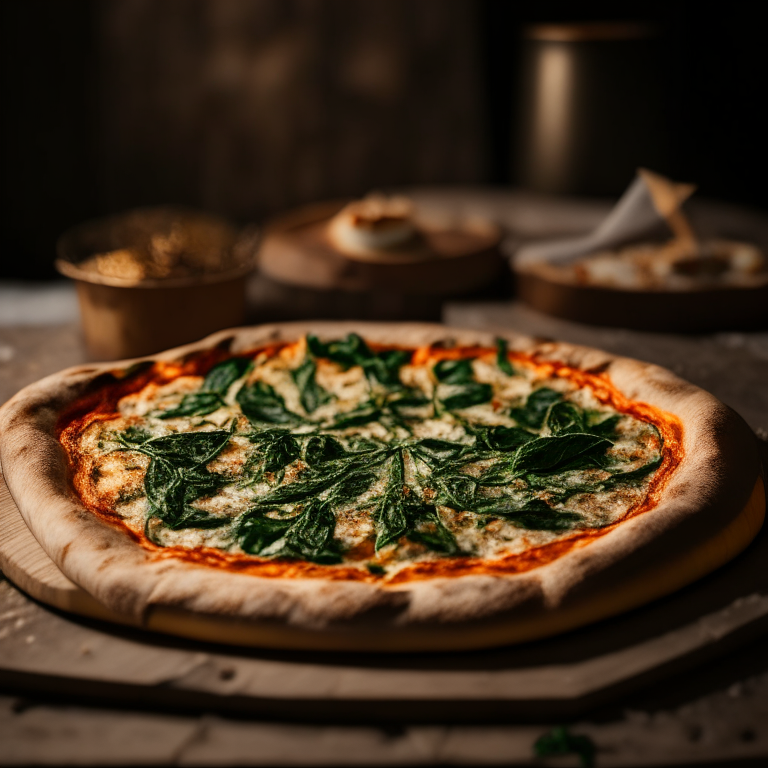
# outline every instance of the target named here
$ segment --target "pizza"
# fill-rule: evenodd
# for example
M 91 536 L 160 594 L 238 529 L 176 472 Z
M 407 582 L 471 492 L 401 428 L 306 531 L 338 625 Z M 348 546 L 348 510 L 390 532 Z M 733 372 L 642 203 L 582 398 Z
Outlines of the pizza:
M 0 422 L 0 456 L 9 488 L 31 530 L 60 569 L 114 613 L 153 629 L 196 637 L 279 647 L 386 650 L 432 650 L 479 647 L 541 637 L 617 613 L 679 588 L 731 558 L 747 545 L 762 523 L 765 504 L 754 437 L 742 420 L 713 397 L 657 367 L 571 345 L 422 325 L 316 324 L 237 329 L 146 360 L 72 369 L 32 385 L 3 407 Z

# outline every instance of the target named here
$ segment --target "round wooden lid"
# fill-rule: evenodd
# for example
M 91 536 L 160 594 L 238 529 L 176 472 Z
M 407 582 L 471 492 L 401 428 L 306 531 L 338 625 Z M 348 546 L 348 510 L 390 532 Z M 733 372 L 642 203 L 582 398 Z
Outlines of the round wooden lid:
M 466 218 L 443 223 L 417 219 L 419 234 L 418 241 L 363 257 L 344 253 L 334 246 L 327 234 L 329 221 L 350 201 L 345 200 L 312 204 L 275 219 L 266 228 L 259 257 L 260 267 L 266 275 L 281 282 L 321 289 L 338 289 L 352 291 L 386 290 L 409 294 L 457 294 L 475 290 L 489 283 L 506 268 L 498 247 L 502 234 L 498 225 L 485 218 Z

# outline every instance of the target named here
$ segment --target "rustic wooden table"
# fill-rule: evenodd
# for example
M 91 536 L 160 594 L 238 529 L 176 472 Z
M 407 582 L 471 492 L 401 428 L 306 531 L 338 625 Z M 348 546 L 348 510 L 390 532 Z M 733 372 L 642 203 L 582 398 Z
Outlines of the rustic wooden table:
M 551 643 L 551 657 L 529 648 L 455 660 L 414 658 L 392 663 L 351 658 L 299 659 L 288 654 L 242 652 L 126 631 L 60 614 L 30 599 L 6 578 L 0 578 L 0 764 L 195 764 L 316 765 L 549 764 L 534 758 L 533 742 L 554 726 L 566 722 L 572 733 L 589 736 L 597 747 L 597 766 L 758 763 L 768 757 L 768 657 L 765 653 L 768 594 L 768 534 L 765 530 L 743 557 L 673 601 L 604 625 L 605 640 L 597 628 Z M 456 326 L 513 328 L 524 333 L 582 343 L 658 363 L 707 389 L 738 411 L 764 442 L 768 437 L 768 332 L 683 336 L 594 328 L 549 318 L 510 301 L 448 303 L 441 308 L 444 322 Z M 41 376 L 86 360 L 76 322 L 34 325 L 0 324 L 0 402 Z M 433 204 L 474 207 L 524 236 L 545 229 L 571 233 L 591 227 L 605 212 L 604 204 L 550 204 L 505 192 L 425 192 Z M 416 708 L 391 695 L 375 707 L 342 694 L 366 682 L 359 672 L 375 668 L 381 680 L 411 674 Z M 568 707 L 545 697 L 535 706 L 513 706 L 526 698 L 508 687 L 533 684 L 548 673 L 551 690 L 597 689 L 601 695 L 573 699 Z M 255 277 L 251 292 L 254 318 L 283 303 L 285 291 Z M 317 312 L 316 297 L 303 297 L 296 314 Z M 455 686 L 470 685 L 492 695 L 457 696 Z M 327 693 L 307 705 L 306 689 L 322 684 Z M 577 756 L 553 759 L 552 765 L 578 765 Z M 595 685 L 592 677 L 620 682 Z M 655 663 L 627 668 L 651 657 Z

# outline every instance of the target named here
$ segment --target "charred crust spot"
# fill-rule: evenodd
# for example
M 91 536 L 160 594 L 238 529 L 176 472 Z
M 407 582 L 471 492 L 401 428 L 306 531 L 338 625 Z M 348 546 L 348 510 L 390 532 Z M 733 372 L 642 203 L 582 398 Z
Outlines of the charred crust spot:
M 586 373 L 596 374 L 605 373 L 611 366 L 613 362 L 609 360 L 599 364 L 586 369 Z
M 144 360 L 136 363 L 121 372 L 120 378 L 124 380 L 132 377 L 146 371 L 154 365 L 154 361 L 150 360 Z
M 88 384 L 86 388 L 86 394 L 94 392 L 114 383 L 119 380 L 115 372 L 111 371 L 102 373 L 94 377 Z
M 222 340 L 216 345 L 217 349 L 222 351 L 227 352 L 231 349 L 236 339 L 232 336 L 228 336 Z

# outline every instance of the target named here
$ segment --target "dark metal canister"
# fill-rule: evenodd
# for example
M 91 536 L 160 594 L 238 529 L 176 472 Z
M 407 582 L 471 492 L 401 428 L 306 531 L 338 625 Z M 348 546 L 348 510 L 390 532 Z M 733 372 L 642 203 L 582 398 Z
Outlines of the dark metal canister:
M 639 165 L 665 171 L 667 151 L 659 41 L 652 27 L 640 23 L 611 22 L 598 23 L 537 25 L 525 28 L 523 41 L 515 152 L 516 176 L 521 186 L 541 192 L 568 194 L 617 194 L 627 186 Z

